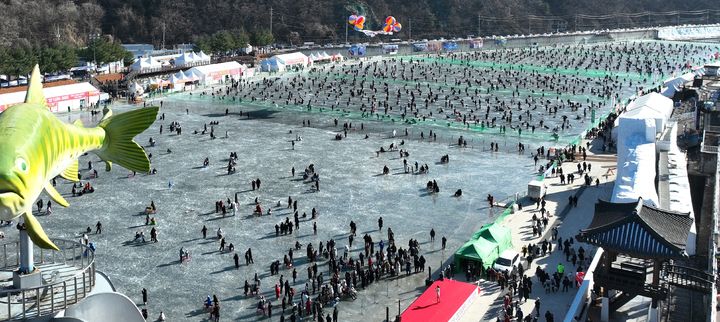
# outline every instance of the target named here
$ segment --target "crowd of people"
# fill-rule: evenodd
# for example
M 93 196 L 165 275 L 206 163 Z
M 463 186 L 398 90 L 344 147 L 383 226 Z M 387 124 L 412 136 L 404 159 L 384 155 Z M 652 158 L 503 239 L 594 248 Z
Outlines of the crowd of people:
M 265 103 L 277 106 L 300 106 L 307 111 L 340 110 L 355 113 L 365 119 L 396 119 L 405 128 L 403 141 L 380 147 L 374 154 L 378 159 L 386 152 L 400 162 L 406 174 L 431 174 L 429 166 L 421 161 L 408 161 L 410 152 L 404 141 L 411 139 L 437 141 L 438 131 L 419 129 L 411 135 L 407 128 L 424 121 L 441 122 L 508 135 L 579 133 L 589 125 L 592 111 L 607 111 L 609 102 L 621 98 L 618 88 L 638 91 L 696 57 L 706 55 L 710 47 L 699 45 L 640 42 L 498 50 L 361 61 L 313 68 L 303 73 L 238 81 L 206 91 L 201 97 L 219 101 Z M 384 225 L 383 217 L 377 218 L 378 228 L 358 234 L 358 226 L 371 227 L 369 217 L 353 216 L 346 232 L 331 239 L 316 237 L 323 228 L 323 214 L 320 203 L 299 204 L 295 193 L 320 191 L 320 171 L 315 164 L 308 164 L 296 180 L 294 166 L 287 181 L 299 180 L 310 188 L 305 191 L 290 191 L 287 204 L 262 197 L 276 181 L 253 175 L 249 191 L 259 196 L 250 205 L 241 204 L 238 195 L 216 198 L 214 212 L 217 217 L 240 213 L 260 215 L 252 220 L 278 223 L 263 238 L 274 238 L 294 247 L 284 249 L 270 248 L 272 260 L 261 254 L 256 268 L 251 247 L 243 247 L 246 267 L 253 267 L 256 273 L 242 283 L 243 296 L 257 301 L 256 314 L 293 322 L 312 317 L 313 321 L 338 322 L 339 301 L 354 299 L 373 284 L 425 272 L 437 231 L 431 229 L 429 245 L 412 236 L 396 237 L 392 228 Z M 574 246 L 572 238 L 561 239 L 548 223 L 549 212 L 542 210 L 532 221 L 533 237 L 545 236 L 550 228 L 552 237 L 523 246 L 523 255 L 529 263 L 554 251 L 562 251 L 575 270 L 580 271 L 588 264 L 584 248 Z M 577 172 L 562 167 L 562 163 L 586 155 L 585 147 L 570 146 L 564 149 L 538 148 L 532 155 L 537 171 L 560 177 L 563 184 L 573 183 L 576 174 L 589 185 L 599 179 L 588 176 L 593 164 L 585 160 L 577 163 Z M 516 272 L 497 272 L 482 265 L 463 266 L 469 279 L 484 278 L 498 282 L 502 289 L 510 289 L 504 309 L 511 316 L 523 316 L 515 302 L 527 300 L 532 292 L 533 278 L 522 269 Z M 203 241 L 199 245 L 219 254 L 237 269 L 241 269 L 239 243 L 220 228 L 206 224 L 200 230 Z M 557 267 L 536 270 L 533 275 L 543 288 L 562 291 L 572 286 L 560 262 Z M 221 121 L 214 120 L 193 131 L 193 136 L 210 137 L 209 144 L 215 144 Z M 366 123 L 344 123 L 341 131 L 335 118 L 337 144 L 343 144 L 350 133 L 363 131 Z M 212 320 L 220 320 L 220 302 L 215 295 L 202 298 L 197 297 Z M 158 244 L 159 226 L 155 218 L 156 206 L 154 202 L 145 210 L 146 225 L 152 226 L 150 241 Z M 237 151 L 223 151 L 228 158 L 224 168 L 229 176 L 243 170 Z M 187 264 L 191 261 L 190 250 L 179 244 L 179 264 Z M 182 129 L 179 121 L 170 121 L 166 135 L 180 136 Z M 428 178 L 425 188 L 429 194 L 439 194 L 438 179 Z M 196 170 L 202 171 L 214 165 L 220 157 L 208 155 Z M 437 267 L 440 276 L 452 277 L 455 269 L 452 265 Z M 448 165 L 451 157 L 444 151 L 433 160 L 440 165 Z M 602 137 L 609 124 L 604 122 L 588 134 Z M 468 147 L 468 138 L 461 136 L 451 144 L 458 148 Z M 300 243 L 299 231 L 312 233 L 313 242 Z M 159 138 L 150 142 L 151 147 L 165 144 L 161 125 Z M 145 231 L 137 230 L 133 241 L 145 243 Z M 463 196 L 463 189 L 451 186 L 454 198 Z M 78 194 L 95 191 L 87 181 Z M 291 145 L 292 151 L 303 139 L 296 133 Z M 499 151 L 499 142 L 489 143 L 490 151 Z M 495 197 L 489 194 L 487 200 L 491 208 L 495 206 Z M 208 232 L 216 231 L 214 240 L 208 243 Z M 389 175 L 392 167 L 384 165 L 382 174 Z M 539 199 L 537 209 L 545 209 L 545 200 Z M 445 249 L 448 239 L 442 235 L 441 250 Z M 525 145 L 519 142 L 517 152 L 524 153 Z M 278 222 L 272 211 L 286 217 Z M 394 130 L 389 138 L 403 137 Z M 147 304 L 147 290 L 143 290 L 143 302 Z M 302 126 L 311 126 L 310 120 L 303 120 Z M 250 112 L 239 113 L 250 118 Z

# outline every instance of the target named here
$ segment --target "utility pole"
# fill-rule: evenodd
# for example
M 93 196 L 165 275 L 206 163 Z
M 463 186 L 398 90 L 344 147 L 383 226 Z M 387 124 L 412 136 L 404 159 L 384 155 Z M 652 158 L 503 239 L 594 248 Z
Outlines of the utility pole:
M 578 16 L 577 13 L 574 17 L 574 31 L 577 32 L 579 30 L 578 25 Z
M 409 40 L 412 40 L 412 22 L 411 18 L 408 18 L 409 32 Z
M 165 40 L 166 28 L 166 24 L 164 21 L 162 24 L 162 48 L 164 51 L 165 47 Z
M 348 42 L 348 37 L 349 23 L 346 22 L 348 21 L 344 21 L 345 18 L 343 17 L 344 24 L 345 26 L 345 44 L 349 43 Z
M 271 6 L 270 11 L 270 32 L 272 36 L 273 30 L 273 9 Z
M 531 34 L 531 25 L 532 17 L 530 16 L 528 16 L 528 35 Z

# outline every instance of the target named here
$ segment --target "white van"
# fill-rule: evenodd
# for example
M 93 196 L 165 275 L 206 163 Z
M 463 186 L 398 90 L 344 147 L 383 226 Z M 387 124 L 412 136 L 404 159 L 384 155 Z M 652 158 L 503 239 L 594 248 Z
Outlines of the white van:
M 502 272 L 506 270 L 510 273 L 513 273 L 517 268 L 520 261 L 520 254 L 512 249 L 509 249 L 502 252 L 493 265 L 493 267 L 497 272 Z

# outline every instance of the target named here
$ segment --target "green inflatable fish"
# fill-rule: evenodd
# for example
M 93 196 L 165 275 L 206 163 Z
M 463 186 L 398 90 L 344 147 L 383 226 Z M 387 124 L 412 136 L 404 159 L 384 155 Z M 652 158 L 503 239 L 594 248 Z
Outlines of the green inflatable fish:
M 68 180 L 78 181 L 78 157 L 91 150 L 106 162 L 106 170 L 110 171 L 112 162 L 136 172 L 150 172 L 150 163 L 145 151 L 132 139 L 149 127 L 157 119 L 158 107 L 144 108 L 116 115 L 106 114 L 96 128 L 84 128 L 79 120 L 73 124 L 62 123 L 47 107 L 42 88 L 39 68 L 36 64 L 33 71 L 24 103 L 10 107 L 0 114 L 0 219 L 8 221 L 23 214 L 26 228 L 30 239 L 41 248 L 58 250 L 57 246 L 49 239 L 32 213 L 33 204 L 44 189 L 55 202 L 65 207 L 69 204 L 52 185 L 50 181 L 58 175 Z

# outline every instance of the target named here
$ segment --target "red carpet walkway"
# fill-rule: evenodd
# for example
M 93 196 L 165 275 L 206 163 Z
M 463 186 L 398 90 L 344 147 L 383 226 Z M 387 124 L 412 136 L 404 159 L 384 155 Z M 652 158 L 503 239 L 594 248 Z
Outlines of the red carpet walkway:
M 411 322 L 420 321 L 424 322 L 429 321 L 437 322 L 458 320 L 472 303 L 479 293 L 480 289 L 476 285 L 460 282 L 453 280 L 445 279 L 442 281 L 436 281 L 407 308 L 401 315 L 401 321 L 406 322 Z M 436 286 L 440 286 L 440 301 L 437 303 Z

